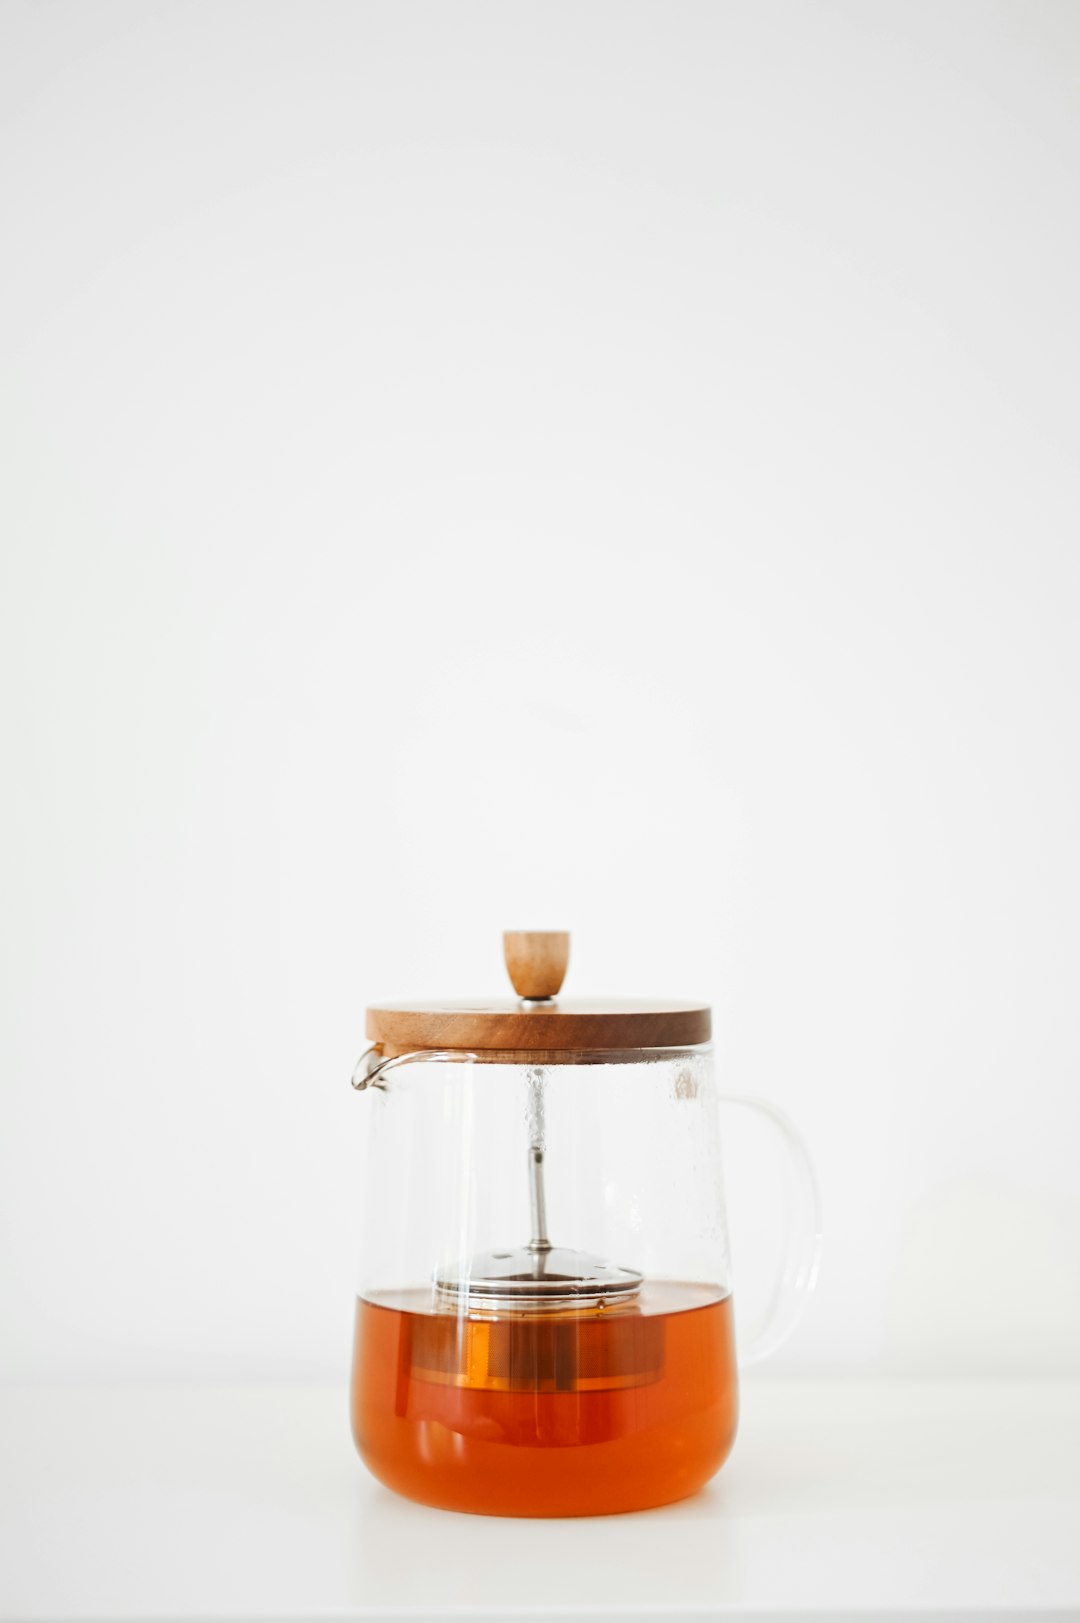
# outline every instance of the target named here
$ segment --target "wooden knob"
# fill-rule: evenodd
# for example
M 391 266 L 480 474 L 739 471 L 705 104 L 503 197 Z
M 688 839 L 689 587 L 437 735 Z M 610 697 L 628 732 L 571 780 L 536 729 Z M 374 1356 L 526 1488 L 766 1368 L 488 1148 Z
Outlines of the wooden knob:
M 526 931 L 504 932 L 504 955 L 509 976 L 519 997 L 529 1000 L 553 999 L 561 988 L 568 965 L 570 937 L 568 932 Z

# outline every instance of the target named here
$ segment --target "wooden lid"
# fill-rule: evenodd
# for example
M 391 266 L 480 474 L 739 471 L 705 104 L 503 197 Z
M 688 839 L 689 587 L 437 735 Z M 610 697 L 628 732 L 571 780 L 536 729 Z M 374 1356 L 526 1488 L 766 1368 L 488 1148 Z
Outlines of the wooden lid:
M 397 1003 L 370 1007 L 366 1014 L 366 1036 L 388 1054 L 425 1050 L 468 1050 L 505 1053 L 509 1059 L 533 1054 L 547 1062 L 590 1052 L 694 1046 L 707 1042 L 711 1035 L 711 1009 L 703 1003 L 648 1000 L 558 999 L 569 956 L 569 936 L 563 932 L 508 932 L 504 937 L 504 949 L 511 980 L 521 997 L 481 1003 Z

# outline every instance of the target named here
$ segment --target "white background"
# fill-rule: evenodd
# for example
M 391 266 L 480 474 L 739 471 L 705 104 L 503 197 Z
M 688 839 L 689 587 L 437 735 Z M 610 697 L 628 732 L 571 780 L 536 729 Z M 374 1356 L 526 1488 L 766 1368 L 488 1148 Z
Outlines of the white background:
M 816 1305 L 777 1365 L 792 1371 L 1067 1372 L 1080 1362 L 1078 585 L 1080 7 L 1067 4 L 472 4 L 4 4 L 0 10 L 0 867 L 0 1371 L 13 1379 L 338 1376 L 348 1361 L 359 1100 L 347 1087 L 369 999 L 499 993 L 503 927 L 571 927 L 573 991 L 712 997 L 727 1085 L 770 1093 L 799 1119 L 814 1147 L 827 1208 L 827 1253 Z M 752 1256 L 756 1143 L 728 1145 L 744 1258 Z

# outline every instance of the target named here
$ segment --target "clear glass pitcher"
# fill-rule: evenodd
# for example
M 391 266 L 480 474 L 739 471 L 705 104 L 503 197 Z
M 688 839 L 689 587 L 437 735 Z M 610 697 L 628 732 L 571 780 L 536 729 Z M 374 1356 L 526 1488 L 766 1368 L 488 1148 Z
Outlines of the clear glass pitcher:
M 597 1514 L 645 1508 L 689 1496 L 713 1476 L 731 1449 L 737 1420 L 737 1377 L 718 1107 L 708 1006 L 692 1003 L 565 1001 L 559 996 L 570 947 L 563 932 L 517 932 L 505 936 L 506 960 L 518 998 L 484 1005 L 383 1006 L 366 1011 L 371 1047 L 356 1067 L 353 1086 L 368 1093 L 351 1407 L 354 1438 L 364 1463 L 389 1488 L 426 1504 L 479 1513 L 546 1516 Z M 763 1111 L 782 1136 L 792 1195 L 782 1269 L 767 1321 L 740 1356 L 743 1363 L 768 1355 L 789 1335 L 815 1282 L 820 1241 L 819 1203 L 808 1153 L 783 1113 L 761 1100 L 729 1101 Z

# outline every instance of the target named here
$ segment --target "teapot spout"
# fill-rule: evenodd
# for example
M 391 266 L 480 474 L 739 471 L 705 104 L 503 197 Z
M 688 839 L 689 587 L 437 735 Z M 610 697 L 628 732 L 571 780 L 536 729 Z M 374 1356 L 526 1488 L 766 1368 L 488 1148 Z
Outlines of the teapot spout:
M 469 1051 L 415 1051 L 386 1057 L 380 1045 L 376 1044 L 368 1048 L 361 1056 L 352 1072 L 351 1085 L 355 1090 L 362 1091 L 373 1086 L 385 1091 L 387 1087 L 386 1074 L 393 1069 L 412 1063 L 437 1062 L 474 1062 L 477 1056 Z

